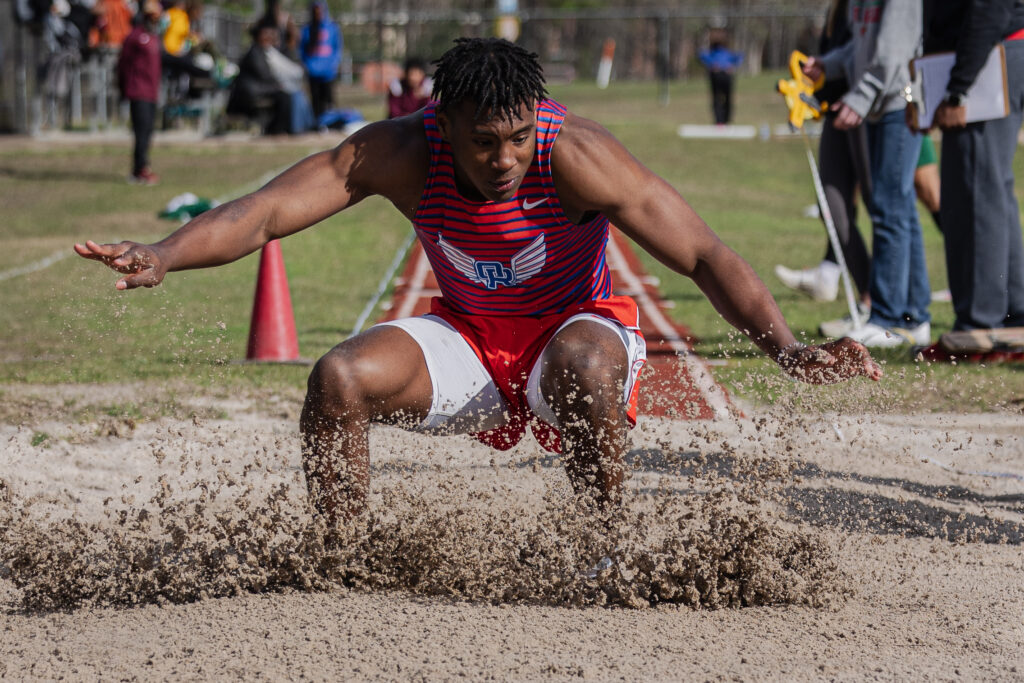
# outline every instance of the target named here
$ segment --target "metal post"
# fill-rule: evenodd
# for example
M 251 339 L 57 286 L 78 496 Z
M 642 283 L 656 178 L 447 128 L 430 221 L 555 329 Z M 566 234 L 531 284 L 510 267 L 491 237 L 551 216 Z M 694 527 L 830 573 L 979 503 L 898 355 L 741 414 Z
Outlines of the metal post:
M 666 107 L 669 102 L 669 75 L 670 53 L 670 30 L 669 19 L 667 15 L 660 15 L 657 20 L 658 53 L 657 60 L 659 83 L 659 104 Z
M 28 131 L 28 101 L 27 78 L 26 51 L 24 33 L 26 29 L 22 26 L 17 26 L 15 30 L 15 113 L 15 130 L 22 135 Z
M 70 128 L 81 123 L 83 110 L 82 103 L 82 64 L 78 60 L 71 69 L 70 81 L 70 111 L 67 118 L 67 127 Z
M 31 98 L 28 130 L 29 134 L 34 136 L 39 134 L 42 123 L 42 96 L 40 91 L 39 74 L 40 47 L 38 37 L 32 36 L 31 43 L 32 67 L 35 72 L 34 82 L 35 90 Z

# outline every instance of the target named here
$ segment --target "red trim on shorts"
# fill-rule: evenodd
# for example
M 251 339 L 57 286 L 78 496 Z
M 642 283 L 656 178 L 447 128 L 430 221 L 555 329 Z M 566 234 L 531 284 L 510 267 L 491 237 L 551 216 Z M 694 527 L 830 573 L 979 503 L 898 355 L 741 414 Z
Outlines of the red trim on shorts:
M 558 430 L 535 417 L 529 409 L 526 393 L 529 374 L 547 343 L 566 320 L 578 314 L 593 313 L 618 322 L 639 334 L 637 305 L 630 297 L 613 296 L 605 299 L 580 304 L 560 313 L 541 316 L 480 316 L 463 314 L 452 310 L 440 296 L 432 299 L 430 312 L 448 322 L 462 335 L 481 361 L 509 406 L 509 420 L 504 426 L 472 435 L 477 439 L 499 450 L 508 450 L 517 444 L 525 434 L 528 424 L 541 445 L 549 451 L 561 453 L 561 442 Z M 636 422 L 639 381 L 636 381 L 630 398 L 627 415 L 631 428 Z
M 1014 41 L 1024 39 L 1024 27 L 1007 36 L 1003 41 Z

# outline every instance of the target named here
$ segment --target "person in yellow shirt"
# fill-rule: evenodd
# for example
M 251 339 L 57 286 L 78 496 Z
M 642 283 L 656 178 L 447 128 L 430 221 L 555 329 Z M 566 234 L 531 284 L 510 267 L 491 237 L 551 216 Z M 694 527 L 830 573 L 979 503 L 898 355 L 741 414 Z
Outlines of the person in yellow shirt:
M 163 35 L 163 43 L 165 51 L 169 54 L 175 56 L 181 56 L 188 53 L 190 46 L 189 42 L 190 30 L 190 21 L 185 0 L 175 0 L 174 4 L 165 12 L 167 26 Z

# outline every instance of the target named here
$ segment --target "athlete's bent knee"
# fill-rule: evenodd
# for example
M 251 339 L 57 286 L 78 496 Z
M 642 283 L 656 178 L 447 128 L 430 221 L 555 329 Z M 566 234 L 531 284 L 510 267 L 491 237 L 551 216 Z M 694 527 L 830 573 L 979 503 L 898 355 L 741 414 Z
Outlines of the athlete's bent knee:
M 362 378 L 366 372 L 359 361 L 335 350 L 320 358 L 315 365 L 309 377 L 307 385 L 307 402 L 316 403 L 320 412 L 340 417 L 353 409 L 364 407 L 366 401 Z
M 560 384 L 565 381 L 584 386 L 603 386 L 614 383 L 624 377 L 625 367 L 625 351 L 620 341 L 616 338 L 609 343 L 604 340 L 596 342 L 592 339 L 575 339 L 559 340 L 548 359 L 550 371 L 549 376 L 556 383 Z

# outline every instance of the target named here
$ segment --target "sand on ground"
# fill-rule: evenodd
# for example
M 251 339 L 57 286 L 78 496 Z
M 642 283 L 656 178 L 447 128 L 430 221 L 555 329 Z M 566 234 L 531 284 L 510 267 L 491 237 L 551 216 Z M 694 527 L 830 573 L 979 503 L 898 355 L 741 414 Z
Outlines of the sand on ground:
M 426 437 L 387 427 L 374 428 L 372 512 L 344 532 L 326 530 L 307 511 L 297 428 L 301 395 L 198 393 L 193 387 L 3 386 L 0 411 L 0 677 L 49 679 L 284 678 L 567 680 L 834 679 L 1024 680 L 1024 421 L 1019 413 L 890 415 L 807 410 L 785 400 L 717 422 L 646 420 L 630 435 L 628 499 L 616 519 L 602 525 L 575 504 L 559 460 L 528 438 L 510 452 L 497 452 L 464 436 Z M 100 409 L 142 395 L 156 397 L 140 415 Z

